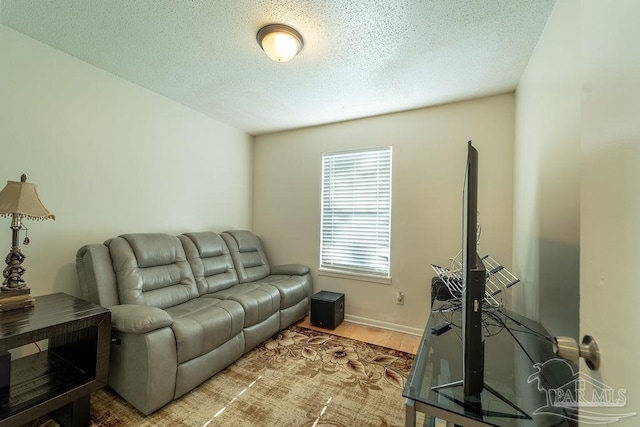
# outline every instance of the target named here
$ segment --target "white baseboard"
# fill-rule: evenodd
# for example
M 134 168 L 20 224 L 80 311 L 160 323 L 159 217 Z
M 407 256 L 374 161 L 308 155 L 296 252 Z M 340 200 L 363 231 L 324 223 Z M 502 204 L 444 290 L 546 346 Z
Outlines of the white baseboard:
M 361 317 L 352 315 L 345 314 L 345 320 L 353 323 L 385 329 L 409 334 L 419 336 L 423 336 L 424 329 L 406 326 L 378 320 Z

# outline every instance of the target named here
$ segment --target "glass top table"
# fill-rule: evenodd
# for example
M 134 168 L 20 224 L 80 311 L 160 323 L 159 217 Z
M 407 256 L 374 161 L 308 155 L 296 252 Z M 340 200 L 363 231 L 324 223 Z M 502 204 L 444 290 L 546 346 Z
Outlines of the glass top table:
M 557 359 L 553 351 L 552 340 L 547 331 L 538 323 L 503 308 L 487 308 L 483 313 L 484 359 L 484 389 L 480 395 L 465 398 L 462 386 L 443 386 L 462 380 L 463 355 L 462 350 L 462 315 L 460 303 L 452 302 L 436 302 L 426 327 L 409 377 L 403 392 L 406 402 L 406 426 L 416 426 L 416 411 L 426 414 L 425 424 L 437 418 L 456 424 L 466 426 L 568 426 L 578 425 L 572 419 L 573 414 L 565 408 L 553 404 L 553 393 L 572 383 L 578 370 L 576 365 L 563 359 Z M 444 322 L 451 323 L 451 328 L 440 334 L 433 333 L 432 328 Z

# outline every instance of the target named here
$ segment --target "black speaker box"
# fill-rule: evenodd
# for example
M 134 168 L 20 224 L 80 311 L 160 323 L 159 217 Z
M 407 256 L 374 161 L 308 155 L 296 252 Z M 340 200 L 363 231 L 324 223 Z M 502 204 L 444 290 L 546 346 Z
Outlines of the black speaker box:
M 345 295 L 341 293 L 330 292 L 326 291 L 321 291 L 311 297 L 311 324 L 330 329 L 335 329 L 344 319 L 344 313 Z

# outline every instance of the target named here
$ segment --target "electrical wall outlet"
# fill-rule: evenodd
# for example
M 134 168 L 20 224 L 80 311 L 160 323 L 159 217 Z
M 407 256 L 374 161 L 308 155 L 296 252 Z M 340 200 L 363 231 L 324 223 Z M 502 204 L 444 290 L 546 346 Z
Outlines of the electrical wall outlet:
M 404 303 L 404 293 L 400 291 L 399 290 L 396 294 L 396 304 L 401 305 L 405 304 Z

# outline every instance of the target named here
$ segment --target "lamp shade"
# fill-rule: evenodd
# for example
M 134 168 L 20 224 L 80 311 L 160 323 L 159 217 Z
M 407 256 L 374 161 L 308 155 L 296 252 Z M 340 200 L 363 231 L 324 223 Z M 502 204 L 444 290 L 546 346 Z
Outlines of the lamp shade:
M 18 182 L 8 180 L 7 184 L 0 193 L 0 216 L 11 216 L 15 214 L 26 218 L 38 220 L 51 219 L 55 220 L 55 216 L 49 212 L 40 199 L 35 184 L 26 182 L 26 175 L 23 176 L 24 181 Z
M 269 58 L 277 62 L 287 62 L 294 58 L 300 51 L 304 45 L 303 39 L 299 32 L 292 28 L 281 24 L 270 24 L 260 29 L 257 34 L 257 40 L 260 45 Z

